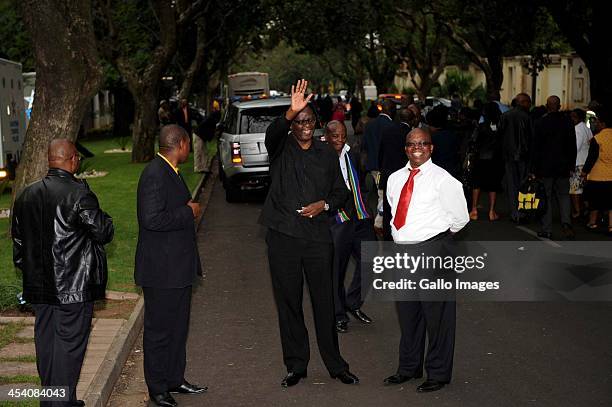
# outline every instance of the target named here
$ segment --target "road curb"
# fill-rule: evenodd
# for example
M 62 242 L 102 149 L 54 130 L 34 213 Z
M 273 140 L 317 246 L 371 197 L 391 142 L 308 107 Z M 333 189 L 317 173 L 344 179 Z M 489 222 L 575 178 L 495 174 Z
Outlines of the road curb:
M 121 373 L 123 367 L 138 335 L 143 326 L 144 312 L 144 300 L 141 296 L 128 320 L 123 326 L 115 338 L 108 352 L 106 353 L 104 361 L 99 368 L 94 377 L 83 398 L 86 406 L 92 406 L 101 407 L 105 406 L 112 392 L 114 386 Z
M 101 407 L 106 406 L 115 385 L 121 373 L 126 361 L 143 326 L 144 320 L 144 300 L 141 295 L 136 305 L 129 318 L 115 338 L 108 352 L 106 353 L 104 361 L 96 373 L 90 385 L 86 391 L 83 397 L 86 406 Z M 209 171 L 204 172 L 199 182 L 192 192 L 193 200 L 197 201 L 203 188 L 212 174 L 210 169 L 215 161 L 213 158 L 210 164 Z M 201 218 L 197 223 L 198 229 L 201 222 Z

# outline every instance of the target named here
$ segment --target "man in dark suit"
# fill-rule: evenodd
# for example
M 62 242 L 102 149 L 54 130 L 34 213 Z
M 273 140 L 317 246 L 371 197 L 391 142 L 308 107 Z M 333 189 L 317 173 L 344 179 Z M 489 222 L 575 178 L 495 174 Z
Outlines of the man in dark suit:
M 396 113 L 396 106 L 394 102 L 389 99 L 382 100 L 382 111 L 375 120 L 369 122 L 366 127 L 364 133 L 364 141 L 362 147 L 366 153 L 366 168 L 367 176 L 371 177 L 375 182 L 378 192 L 377 212 L 382 208 L 383 200 L 383 193 L 381 188 L 379 179 L 380 175 L 379 151 L 382 135 L 386 130 L 394 125 L 393 121 Z M 374 222 L 375 226 L 379 232 L 382 227 L 383 221 L 381 213 L 373 214 L 375 218 Z
M 334 300 L 337 332 L 343 333 L 348 331 L 348 311 L 355 319 L 369 325 L 372 321 L 361 309 L 363 302 L 361 291 L 361 241 L 376 241 L 373 226 L 373 222 L 365 203 L 366 192 L 359 181 L 358 158 L 346 143 L 346 127 L 343 122 L 332 121 L 327 124 L 325 132 L 325 138 L 339 156 L 339 165 L 343 179 L 349 194 L 343 206 L 330 214 L 330 228 L 334 245 L 334 259 L 333 263 L 334 285 Z M 349 261 L 352 255 L 355 259 L 356 265 L 348 291 L 346 291 L 344 282 Z
M 151 398 L 158 406 L 177 406 L 176 402 L 170 393 L 196 394 L 204 392 L 207 388 L 189 384 L 184 377 L 186 358 L 186 344 L 189 321 L 192 285 L 197 274 L 202 274 L 197 246 L 194 222 L 201 212 L 199 204 L 191 200 L 191 195 L 178 169 L 178 164 L 185 163 L 189 155 L 189 139 L 185 130 L 177 125 L 166 125 L 161 130 L 159 140 L 160 152 L 144 169 L 139 180 L 137 196 L 137 207 L 139 227 L 139 238 L 136 252 L 135 275 L 136 284 L 142 287 L 145 301 L 144 326 L 144 374 Z
M 380 178 L 379 189 L 383 190 L 383 239 L 386 241 L 392 241 L 390 221 L 391 221 L 391 209 L 386 198 L 386 183 L 389 176 L 394 172 L 402 168 L 406 165 L 408 160 L 405 151 L 406 135 L 412 130 L 410 123 L 414 123 L 415 117 L 414 112 L 406 108 L 399 111 L 400 123 L 394 123 L 383 132 L 379 152 Z
M 560 112 L 560 98 L 554 95 L 548 97 L 546 105 L 547 113 L 541 118 L 535 122 L 533 147 L 530 162 L 530 173 L 542 180 L 546 193 L 546 207 L 545 212 L 541 219 L 541 230 L 537 236 L 548 238 L 552 238 L 552 213 L 553 193 L 555 194 L 558 202 L 562 228 L 562 234 L 565 239 L 574 239 L 574 232 L 571 225 L 569 186 L 569 178 L 574 168 L 577 153 L 575 129 L 570 117 Z

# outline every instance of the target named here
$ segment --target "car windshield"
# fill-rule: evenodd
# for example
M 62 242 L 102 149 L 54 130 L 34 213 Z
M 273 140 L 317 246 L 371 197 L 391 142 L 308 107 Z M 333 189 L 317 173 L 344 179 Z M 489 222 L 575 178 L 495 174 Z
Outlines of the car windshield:
M 241 111 L 240 128 L 240 134 L 259 133 L 265 133 L 268 126 L 273 120 L 282 115 L 287 111 L 288 107 L 287 105 L 281 105 L 277 106 L 245 109 Z

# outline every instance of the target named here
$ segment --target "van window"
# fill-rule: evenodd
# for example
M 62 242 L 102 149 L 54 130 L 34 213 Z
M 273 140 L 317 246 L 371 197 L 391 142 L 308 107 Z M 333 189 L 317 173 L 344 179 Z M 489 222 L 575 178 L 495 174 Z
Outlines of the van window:
M 272 121 L 281 116 L 287 111 L 288 107 L 287 105 L 282 105 L 278 106 L 245 109 L 241 111 L 240 128 L 240 134 L 259 133 L 265 133 L 268 126 Z

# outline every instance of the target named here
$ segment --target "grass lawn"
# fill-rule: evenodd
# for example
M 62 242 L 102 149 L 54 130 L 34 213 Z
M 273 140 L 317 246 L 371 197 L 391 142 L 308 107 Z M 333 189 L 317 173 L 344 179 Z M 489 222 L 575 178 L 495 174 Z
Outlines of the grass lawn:
M 145 164 L 130 164 L 130 153 L 104 154 L 105 150 L 117 148 L 118 144 L 113 140 L 82 141 L 83 145 L 94 153 L 95 157 L 86 160 L 86 170 L 108 171 L 108 175 L 100 178 L 91 178 L 87 181 L 98 198 L 102 209 L 112 216 L 115 228 L 115 236 L 113 242 L 106 246 L 109 271 L 109 280 L 108 289 L 122 291 L 136 291 L 133 281 L 133 270 L 135 250 L 138 233 L 136 213 L 136 193 L 139 176 Z M 0 288 L 11 291 L 19 292 L 21 288 L 21 280 L 17 270 L 12 266 L 12 245 L 7 233 L 8 219 L 0 219 Z M 201 174 L 193 173 L 193 159 L 191 155 L 189 161 L 181 166 L 182 174 L 190 190 L 194 189 L 201 178 Z M 4 194 L 0 199 L 0 208 L 7 208 L 10 204 L 10 194 Z M 213 155 L 217 148 L 213 143 L 209 143 L 208 153 Z M 0 292 L 0 302 L 3 296 Z

